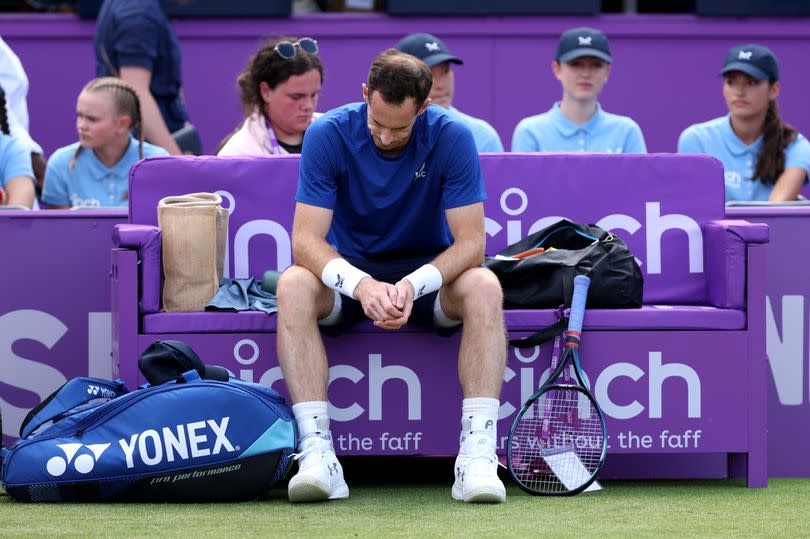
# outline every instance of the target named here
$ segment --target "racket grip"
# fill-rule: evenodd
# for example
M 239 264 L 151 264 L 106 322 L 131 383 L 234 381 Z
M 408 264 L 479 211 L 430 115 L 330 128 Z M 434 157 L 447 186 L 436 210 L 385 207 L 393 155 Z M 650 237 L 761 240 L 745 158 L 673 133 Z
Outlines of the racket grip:
M 568 326 L 568 331 L 573 331 L 579 334 L 582 330 L 588 288 L 591 281 L 587 276 L 579 275 L 574 278 L 574 287 Z

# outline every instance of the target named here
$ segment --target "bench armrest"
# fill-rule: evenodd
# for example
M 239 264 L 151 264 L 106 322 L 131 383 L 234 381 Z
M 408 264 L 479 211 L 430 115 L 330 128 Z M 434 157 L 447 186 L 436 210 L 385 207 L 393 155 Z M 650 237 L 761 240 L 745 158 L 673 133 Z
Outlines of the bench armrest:
M 752 223 L 742 220 L 716 220 L 704 224 L 704 255 L 707 290 L 707 297 L 710 305 L 720 308 L 742 309 L 746 307 L 747 244 L 761 244 L 769 242 L 769 226 L 763 223 Z
M 161 230 L 157 227 L 147 225 L 125 224 L 117 224 L 113 230 L 113 243 L 116 247 L 137 250 L 139 261 L 139 300 L 141 314 L 160 312 L 161 257 Z

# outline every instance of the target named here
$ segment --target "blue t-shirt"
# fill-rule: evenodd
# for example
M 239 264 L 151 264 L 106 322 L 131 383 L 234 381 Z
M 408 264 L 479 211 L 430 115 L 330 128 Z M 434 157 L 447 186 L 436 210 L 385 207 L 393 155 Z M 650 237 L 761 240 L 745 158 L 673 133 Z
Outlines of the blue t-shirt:
M 678 143 L 678 153 L 686 153 L 707 154 L 718 159 L 723 163 L 724 171 L 726 201 L 736 200 L 747 201 L 768 201 L 774 184 L 766 184 L 753 177 L 763 140 L 761 135 L 752 145 L 747 145 L 733 132 L 729 114 L 703 123 L 692 125 L 681 133 Z M 785 150 L 785 168 L 800 167 L 810 174 L 810 142 L 800 133 L 795 140 L 789 144 Z
M 5 188 L 7 182 L 11 179 L 20 176 L 27 176 L 33 180 L 34 176 L 31 160 L 31 153 L 21 140 L 0 132 L 0 187 Z
M 105 0 L 97 18 L 94 42 L 96 58 L 96 76 L 115 76 L 108 68 L 101 51 L 105 51 L 110 62 L 117 72 L 122 66 L 141 67 L 151 71 L 150 91 L 157 103 L 169 131 L 173 132 L 181 128 L 187 120 L 187 114 L 180 96 L 181 86 L 181 53 L 176 36 L 161 6 L 160 0 Z
M 607 113 L 597 103 L 595 115 L 583 125 L 576 125 L 561 112 L 559 101 L 546 113 L 525 118 L 519 122 L 513 134 L 511 152 L 574 152 L 619 153 L 646 153 L 646 145 L 640 128 L 637 123 L 628 117 Z
M 384 156 L 375 146 L 367 125 L 367 104 L 353 103 L 330 111 L 311 124 L 304 136 L 296 201 L 333 210 L 333 220 L 327 239 L 343 256 L 362 259 L 423 259 L 435 256 L 452 244 L 453 238 L 446 221 L 445 210 L 481 202 L 486 198 L 478 154 L 471 131 L 460 122 L 454 121 L 439 106 L 431 105 L 416 119 L 410 141 L 401 154 L 395 157 Z
M 473 135 L 478 152 L 503 152 L 504 150 L 502 143 L 498 134 L 494 128 L 484 120 L 470 116 L 459 111 L 452 106 L 444 110 L 452 119 L 460 121 L 469 128 Z
M 78 142 L 56 150 L 48 160 L 42 197 L 42 201 L 51 205 L 69 205 L 75 207 L 95 208 L 102 207 L 128 207 L 128 176 L 130 168 L 140 159 L 137 140 L 130 138 L 130 144 L 122 158 L 110 169 L 100 162 L 93 151 L 85 148 L 78 155 L 74 169 L 70 171 L 70 163 L 79 145 Z M 165 149 L 143 142 L 143 157 L 168 155 Z

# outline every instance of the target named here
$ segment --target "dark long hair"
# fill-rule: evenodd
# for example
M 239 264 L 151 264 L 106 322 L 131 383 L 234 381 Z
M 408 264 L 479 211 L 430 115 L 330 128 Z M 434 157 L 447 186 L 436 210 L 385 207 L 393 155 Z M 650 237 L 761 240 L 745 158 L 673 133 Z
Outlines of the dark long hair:
M 3 134 L 10 135 L 10 130 L 8 122 L 6 104 L 5 92 L 0 86 L 0 130 Z
M 797 138 L 797 130 L 791 126 L 781 121 L 779 109 L 775 99 L 769 102 L 763 127 L 763 143 L 757 161 L 754 177 L 766 184 L 773 185 L 785 170 L 785 148 Z
M 300 47 L 295 47 L 296 55 L 291 59 L 285 59 L 275 52 L 276 45 L 282 41 L 296 42 L 298 38 L 280 37 L 266 43 L 250 58 L 244 70 L 236 79 L 245 116 L 250 116 L 257 107 L 264 114 L 264 102 L 261 95 L 260 88 L 261 82 L 266 82 L 272 90 L 295 75 L 302 75 L 314 69 L 318 71 L 322 82 L 324 78 L 324 69 L 317 55 L 307 53 Z

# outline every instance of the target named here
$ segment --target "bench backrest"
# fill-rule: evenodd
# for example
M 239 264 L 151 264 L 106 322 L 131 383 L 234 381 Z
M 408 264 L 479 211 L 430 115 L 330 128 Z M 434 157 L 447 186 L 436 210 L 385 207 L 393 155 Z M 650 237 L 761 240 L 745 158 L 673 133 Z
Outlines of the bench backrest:
M 561 218 L 590 223 L 618 232 L 640 261 L 645 279 L 645 303 L 702 303 L 706 301 L 702 228 L 706 222 L 724 217 L 723 165 L 711 157 L 661 154 L 645 155 L 569 154 L 483 154 L 481 160 L 488 196 L 485 206 L 488 238 L 487 254 L 493 254 L 514 241 Z M 292 261 L 290 241 L 299 156 L 230 158 L 208 157 L 164 157 L 147 159 L 134 166 L 130 174 L 130 223 L 157 225 L 157 202 L 165 196 L 204 191 L 220 193 L 224 204 L 231 209 L 226 274 L 233 277 L 261 276 L 266 269 L 287 267 Z

